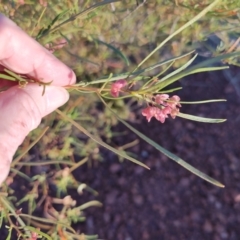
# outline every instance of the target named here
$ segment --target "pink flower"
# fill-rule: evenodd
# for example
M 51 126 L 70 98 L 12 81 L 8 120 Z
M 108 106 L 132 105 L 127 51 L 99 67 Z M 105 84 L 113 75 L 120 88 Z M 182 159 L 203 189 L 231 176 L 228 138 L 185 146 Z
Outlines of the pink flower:
M 142 115 L 146 117 L 147 121 L 150 122 L 151 118 L 155 116 L 156 109 L 155 111 L 156 107 L 150 107 L 150 106 L 142 110 Z
M 176 106 L 181 107 L 181 104 L 179 103 L 180 99 L 180 97 L 176 95 L 172 96 L 172 97 L 168 99 L 167 105 L 173 108 L 176 108 Z
M 165 114 L 163 110 L 165 109 L 161 110 L 160 108 L 156 108 L 155 117 L 156 119 L 162 123 L 164 123 L 166 118 L 168 118 L 167 114 Z
M 112 96 L 114 97 L 118 97 L 119 95 L 119 91 L 120 93 L 121 89 L 127 85 L 127 81 L 122 79 L 117 81 L 111 85 L 111 91 L 110 91 Z
M 174 120 L 179 113 L 179 108 L 177 107 L 181 107 L 181 104 L 179 103 L 180 99 L 177 95 L 175 95 L 170 98 L 169 99 L 169 95 L 165 94 L 159 94 L 154 97 L 155 99 L 155 103 L 156 103 L 162 106 L 149 106 L 146 108 L 142 110 L 142 115 L 146 117 L 147 121 L 150 122 L 152 118 L 153 117 L 154 117 L 159 121 L 162 123 L 164 123 L 166 118 L 168 118 L 169 114 Z
M 179 113 L 179 109 L 178 108 L 174 108 L 174 110 L 173 108 L 170 114 L 173 119 L 175 119 L 175 118 L 178 114 Z
M 162 108 L 162 112 L 166 115 L 171 114 L 172 110 L 172 108 L 168 106 L 166 106 L 163 110 Z
M 163 123 L 164 123 L 165 119 L 166 118 L 168 117 L 166 113 L 164 111 L 157 107 L 153 107 L 149 106 L 148 107 L 142 110 L 142 115 L 146 117 L 146 118 L 149 123 L 153 116 L 154 117 L 159 121 Z
M 160 104 L 165 105 L 166 105 L 165 101 L 169 98 L 169 95 L 167 94 L 157 94 L 155 97 L 155 102 L 160 105 Z

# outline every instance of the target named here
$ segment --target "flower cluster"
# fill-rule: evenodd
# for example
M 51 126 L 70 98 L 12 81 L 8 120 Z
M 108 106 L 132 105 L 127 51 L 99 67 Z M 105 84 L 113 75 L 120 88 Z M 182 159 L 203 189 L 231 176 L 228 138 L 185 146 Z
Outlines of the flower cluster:
M 175 95 L 170 98 L 169 99 L 169 95 L 165 94 L 157 94 L 157 95 L 153 97 L 154 105 L 155 106 L 149 106 L 146 108 L 142 110 L 142 115 L 145 116 L 149 123 L 153 116 L 154 117 L 159 121 L 162 123 L 164 123 L 166 118 L 168 118 L 168 114 L 169 115 L 174 119 L 177 115 L 179 112 L 179 108 L 177 107 L 181 107 L 181 104 L 179 103 L 180 99 L 177 95 Z
M 146 118 L 149 123 L 154 116 L 159 122 L 164 123 L 166 118 L 170 115 L 173 119 L 178 115 L 179 111 L 179 107 L 181 107 L 180 100 L 180 98 L 176 95 L 175 95 L 171 97 L 170 98 L 168 94 L 158 94 L 154 96 L 151 96 L 151 99 L 144 97 L 150 105 L 146 108 L 142 110 L 142 115 L 146 117 Z M 112 83 L 111 87 L 110 92 L 113 97 L 118 97 L 120 92 L 124 90 L 123 88 L 127 86 L 127 81 L 123 79 L 119 80 L 115 81 L 117 82 Z
M 111 91 L 110 91 L 112 96 L 114 97 L 118 97 L 119 95 L 119 93 L 123 87 L 124 88 L 127 84 L 127 81 L 122 79 L 120 80 L 119 80 L 115 82 L 111 85 Z

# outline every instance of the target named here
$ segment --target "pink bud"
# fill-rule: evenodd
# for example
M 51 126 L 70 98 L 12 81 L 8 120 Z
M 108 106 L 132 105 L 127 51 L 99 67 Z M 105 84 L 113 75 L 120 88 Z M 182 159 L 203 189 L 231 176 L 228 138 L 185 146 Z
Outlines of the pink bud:
M 174 108 L 174 110 L 173 108 L 170 114 L 173 119 L 175 119 L 175 118 L 178 114 L 179 113 L 179 109 L 178 108 Z
M 167 116 L 168 115 L 164 113 L 164 111 L 158 108 L 157 109 L 157 110 L 155 114 L 155 118 L 162 123 L 163 123 L 165 122 L 165 118 L 169 117 Z
M 122 79 L 123 80 L 119 80 L 115 82 L 111 85 L 111 95 L 114 97 L 118 97 L 119 95 L 120 90 L 127 85 L 127 81 Z
M 150 106 L 142 110 L 142 115 L 146 117 L 147 121 L 150 122 L 151 118 L 154 117 L 155 113 L 156 112 L 155 107 L 150 107 Z
M 180 97 L 176 95 L 172 96 L 172 97 L 168 99 L 168 101 L 167 105 L 173 108 L 177 107 L 175 106 L 181 107 L 181 104 L 179 103 L 180 99 Z
M 157 94 L 155 97 L 155 102 L 160 105 L 160 104 L 165 105 L 164 101 L 166 101 L 169 97 L 169 95 L 167 94 Z

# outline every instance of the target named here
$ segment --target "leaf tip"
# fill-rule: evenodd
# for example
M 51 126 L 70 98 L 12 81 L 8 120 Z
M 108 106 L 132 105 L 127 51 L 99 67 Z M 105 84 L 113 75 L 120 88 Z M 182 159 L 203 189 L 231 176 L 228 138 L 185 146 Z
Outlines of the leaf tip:
M 226 122 L 228 120 L 226 119 L 221 119 L 221 122 Z

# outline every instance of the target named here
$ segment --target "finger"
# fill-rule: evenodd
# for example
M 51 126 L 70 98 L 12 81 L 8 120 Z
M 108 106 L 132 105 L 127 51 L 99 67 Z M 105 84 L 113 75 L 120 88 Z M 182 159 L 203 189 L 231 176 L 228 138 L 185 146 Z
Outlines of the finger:
M 75 83 L 76 78 L 74 72 L 68 67 L 60 61 L 51 53 L 23 31 L 13 22 L 9 19 L 0 14 L 0 64 L 17 73 L 26 74 L 32 77 L 41 81 L 48 82 L 53 81 L 53 85 L 59 86 L 63 86 L 68 85 Z
M 68 100 L 69 96 L 68 92 L 62 87 L 48 86 L 46 89 L 45 93 L 42 97 L 42 88 L 35 84 L 30 84 L 23 89 L 20 89 L 17 85 L 11 88 L 5 92 L 1 93 L 0 104 L 0 174 L 0 184 L 3 182 L 8 174 L 13 156 L 18 147 L 23 141 L 30 131 L 34 129 L 39 125 L 41 118 L 53 111 L 57 108 L 63 104 Z

